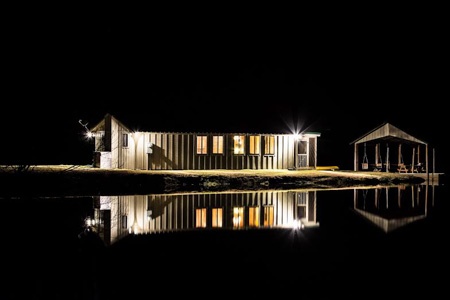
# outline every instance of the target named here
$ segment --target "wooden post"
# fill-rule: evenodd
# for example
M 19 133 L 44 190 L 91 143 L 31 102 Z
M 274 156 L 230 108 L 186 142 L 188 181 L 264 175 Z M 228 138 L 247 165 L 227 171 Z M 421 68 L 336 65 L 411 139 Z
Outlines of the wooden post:
M 386 152 L 386 172 L 389 172 L 389 147 L 387 143 Z

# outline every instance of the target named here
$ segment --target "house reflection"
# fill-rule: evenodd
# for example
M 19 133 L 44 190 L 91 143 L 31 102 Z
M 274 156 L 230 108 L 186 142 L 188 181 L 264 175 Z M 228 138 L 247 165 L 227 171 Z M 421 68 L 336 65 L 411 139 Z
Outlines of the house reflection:
M 426 185 L 402 185 L 393 187 L 380 187 L 369 189 L 354 189 L 354 205 L 353 210 L 387 233 L 416 221 L 426 218 L 428 213 L 428 202 L 429 194 L 431 194 L 432 204 L 434 201 L 434 186 Z
M 148 234 L 173 231 L 211 229 L 232 229 L 236 230 L 266 228 L 291 228 L 300 229 L 319 225 L 316 218 L 316 191 L 260 191 L 238 192 L 195 193 L 163 194 L 116 196 L 102 196 L 94 197 L 95 207 L 94 217 L 96 230 L 108 246 L 130 234 Z

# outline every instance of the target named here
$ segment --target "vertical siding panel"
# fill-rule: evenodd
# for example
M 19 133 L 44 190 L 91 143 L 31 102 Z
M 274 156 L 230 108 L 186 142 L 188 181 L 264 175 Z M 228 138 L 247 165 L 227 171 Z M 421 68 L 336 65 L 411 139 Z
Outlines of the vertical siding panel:
M 195 154 L 194 147 L 195 143 L 194 142 L 194 136 L 191 134 L 189 134 L 188 153 L 189 163 L 188 168 L 191 169 L 195 169 L 195 159 L 194 152 Z
M 174 141 L 175 136 L 176 135 L 172 133 L 168 135 L 168 152 L 169 150 L 168 158 L 167 163 L 168 161 L 168 169 L 173 170 L 175 167 L 175 160 L 176 154 L 174 146 L 175 139 Z
M 283 136 L 285 141 L 284 146 L 284 150 L 283 163 L 281 168 L 283 169 L 287 168 L 289 159 L 290 159 L 290 149 L 289 144 L 290 146 L 290 141 L 289 136 Z M 285 222 L 285 219 L 282 221 Z M 285 211 L 285 206 L 284 209 Z
M 159 132 L 157 136 L 159 149 L 158 158 L 158 169 L 163 169 L 163 166 L 162 161 L 163 163 L 162 157 L 164 156 L 164 152 L 163 139 L 163 135 L 160 133 Z
M 275 163 L 275 169 L 278 169 L 279 167 L 280 161 L 283 154 L 283 137 L 281 136 L 279 136 L 277 140 L 278 140 L 278 151 Z
M 142 155 L 143 166 L 142 166 L 144 170 L 148 170 L 148 157 L 147 148 L 149 144 L 148 139 L 148 134 L 144 133 L 143 134 L 143 138 L 142 136 L 143 142 L 143 157 Z
M 185 134 L 184 137 L 185 142 L 184 149 L 185 165 L 185 169 L 189 169 L 190 160 L 189 153 L 189 147 L 190 143 L 189 139 L 189 135 Z
M 297 158 L 295 156 L 296 151 L 295 149 L 296 141 L 295 143 L 295 138 L 291 137 L 288 139 L 290 140 L 289 147 L 290 152 L 289 157 L 289 162 L 286 168 L 294 167 L 295 169 L 295 162 Z
M 173 139 L 173 156 L 172 169 L 180 169 L 179 164 L 179 136 L 178 134 L 174 134 Z
M 171 136 L 171 147 L 172 157 L 170 162 L 171 164 L 171 170 L 177 169 L 177 156 L 176 139 L 177 135 L 172 133 Z
M 169 145 L 171 153 L 170 164 L 170 169 L 172 170 L 177 169 L 177 150 L 176 146 L 177 142 L 176 140 L 177 134 L 171 133 L 170 136 L 170 145 Z
M 156 169 L 155 156 L 155 152 L 157 149 L 156 134 L 150 134 L 150 141 L 153 145 L 153 152 L 151 156 L 150 155 L 151 163 L 151 170 Z
M 164 169 L 164 162 L 163 157 L 165 156 L 165 152 L 166 150 L 164 146 L 164 135 L 160 133 L 158 135 L 158 141 L 160 149 L 160 152 L 158 157 L 158 161 L 159 169 L 163 170 Z
M 289 136 L 285 135 L 285 155 L 283 164 L 282 168 L 285 169 L 289 168 L 287 167 L 292 167 L 288 164 L 291 160 L 292 155 L 291 148 L 291 142 L 292 138 Z
M 178 147 L 179 145 L 178 149 L 179 157 L 178 166 L 180 169 L 184 169 L 184 138 L 183 134 L 179 134 L 178 139 L 179 140 Z
M 187 155 L 188 143 L 187 136 L 184 134 L 182 134 L 182 154 L 183 160 L 182 167 L 183 169 L 187 169 L 188 163 Z
M 188 163 L 187 168 L 189 169 L 193 169 L 194 163 L 194 157 L 193 157 L 191 148 L 192 146 L 192 137 L 189 133 L 187 136 L 188 139 L 186 140 L 188 141 L 187 146 L 187 153 Z
M 162 134 L 162 145 L 163 151 L 161 159 L 162 167 L 165 171 L 166 170 L 168 169 L 167 158 L 168 160 L 167 154 L 168 156 L 168 145 L 167 141 L 168 139 L 168 135 L 166 134 Z
M 230 155 L 231 149 L 230 151 L 229 138 L 230 135 L 225 135 L 224 138 L 224 148 L 225 146 L 224 153 L 224 159 L 221 163 L 220 168 L 223 169 L 229 169 Z
M 172 142 L 172 134 L 165 134 L 165 143 L 166 155 L 164 160 L 165 162 L 165 169 L 168 170 L 172 169 L 173 155 Z
M 161 155 L 162 149 L 160 139 L 160 135 L 159 133 L 155 133 L 154 138 L 155 150 L 157 151 L 154 151 L 154 168 L 159 170 L 160 168 L 161 170 Z

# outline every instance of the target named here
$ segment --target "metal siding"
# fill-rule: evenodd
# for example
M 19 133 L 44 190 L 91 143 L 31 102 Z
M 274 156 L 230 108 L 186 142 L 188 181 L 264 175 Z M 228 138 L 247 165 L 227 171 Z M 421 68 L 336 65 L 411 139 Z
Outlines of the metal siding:
M 154 143 L 153 160 L 153 165 L 155 170 L 161 169 L 160 159 L 161 154 L 161 150 L 160 137 L 159 135 L 155 133 L 153 139 L 154 139 Z
M 353 142 L 353 143 L 357 144 L 367 142 L 378 139 L 381 139 L 389 136 L 394 137 L 415 143 L 422 144 L 428 144 L 410 135 L 389 123 L 387 123 L 373 130 L 358 140 Z
M 292 146 L 291 148 L 291 141 L 292 139 L 288 136 L 283 136 L 284 142 L 284 151 L 282 169 L 286 169 L 290 167 L 291 157 L 293 157 L 293 153 L 291 152 L 293 148 Z
M 189 155 L 188 157 L 189 149 L 189 136 L 184 134 L 183 135 L 183 152 L 182 150 L 183 156 L 183 160 L 184 160 L 182 169 L 189 169 Z
M 155 134 L 149 134 L 149 141 L 152 145 L 152 152 L 149 156 L 149 169 L 153 170 L 156 169 L 155 158 L 155 154 L 157 146 L 156 143 L 156 138 Z
M 181 134 L 177 134 L 176 137 L 176 153 L 177 158 L 176 159 L 176 163 L 177 169 L 183 169 L 183 135 Z
M 283 162 L 286 155 L 286 141 L 284 136 L 280 136 L 280 150 L 277 162 L 276 169 L 279 169 L 284 167 L 284 163 Z
M 119 146 L 117 136 L 117 125 L 116 123 L 111 121 L 112 122 L 107 122 L 107 125 L 105 131 L 106 135 L 105 136 L 105 140 L 109 140 L 109 142 L 107 142 L 107 146 L 109 144 L 110 145 L 111 157 L 111 168 L 117 168 L 118 166 L 118 154 L 119 156 L 118 150 Z
M 180 155 L 179 138 L 179 134 L 174 134 L 173 139 L 173 154 L 174 152 L 173 159 L 173 169 L 180 169 L 179 164 L 180 166 L 179 158 L 180 160 Z
M 145 149 L 144 154 L 144 169 L 147 170 L 149 169 L 149 153 L 148 155 L 147 150 L 150 145 L 149 139 L 149 135 L 147 134 L 145 134 L 144 137 L 144 145 Z
M 188 152 L 189 150 L 188 156 L 190 160 L 189 163 L 188 168 L 191 169 L 195 169 L 195 136 L 189 134 L 189 143 Z
M 137 167 L 141 170 L 145 169 L 144 166 L 144 155 L 145 151 L 144 146 L 145 145 L 144 140 L 144 134 L 140 134 L 137 141 Z
M 156 137 L 156 141 L 158 146 L 157 148 L 158 150 L 156 158 L 157 169 L 163 169 L 162 166 L 162 158 L 164 154 L 164 149 L 162 143 L 162 134 L 157 134 Z
M 173 157 L 174 157 L 173 153 L 172 144 L 172 139 L 173 135 L 171 134 L 165 134 L 165 142 L 166 156 L 164 162 L 165 160 L 165 169 L 168 170 L 172 169 L 173 161 Z
M 230 153 L 232 152 L 232 148 L 230 146 L 230 135 L 225 135 L 224 140 L 224 147 L 225 147 L 224 151 L 225 159 L 222 163 L 220 168 L 225 169 L 229 169 L 231 164 Z
M 233 152 L 233 134 L 224 135 L 224 155 L 213 155 L 211 149 L 211 139 L 208 140 L 209 146 L 207 155 L 197 155 L 195 147 L 196 145 L 196 134 L 149 133 L 146 133 L 139 137 L 136 142 L 130 134 L 129 144 L 129 148 L 122 147 L 122 133 L 126 133 L 120 128 L 118 124 L 113 124 L 111 132 L 111 138 L 116 146 L 111 150 L 112 154 L 113 164 L 117 164 L 119 168 L 141 169 L 162 170 L 183 169 L 187 170 L 192 169 L 206 170 L 213 169 L 228 169 L 232 170 L 249 169 L 284 169 L 292 167 L 295 159 L 294 156 L 295 151 L 292 139 L 289 135 L 275 135 L 275 151 L 274 155 L 265 155 L 261 153 L 258 155 L 248 155 L 248 145 L 246 148 L 246 154 L 242 155 L 235 155 Z M 317 138 L 309 138 L 309 163 L 314 167 L 317 163 Z M 147 153 L 147 149 L 148 145 L 152 145 L 152 153 Z
M 161 136 L 161 149 L 162 147 L 161 156 L 161 168 L 164 170 L 168 170 L 169 168 L 168 159 L 169 161 L 170 157 L 168 157 L 169 148 L 168 150 L 168 134 L 162 133 Z

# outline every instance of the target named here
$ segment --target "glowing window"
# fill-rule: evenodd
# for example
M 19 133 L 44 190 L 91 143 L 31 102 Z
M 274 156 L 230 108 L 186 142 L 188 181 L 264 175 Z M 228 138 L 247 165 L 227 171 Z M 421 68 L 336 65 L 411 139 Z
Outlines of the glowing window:
M 207 136 L 197 136 L 197 148 L 196 153 L 199 154 L 207 154 Z
M 255 206 L 256 207 L 249 207 L 249 227 L 259 227 L 260 224 L 259 219 L 259 207 Z
M 223 208 L 212 208 L 212 227 L 223 227 Z
M 212 153 L 215 154 L 222 154 L 224 153 L 223 144 L 223 136 L 213 136 L 213 146 Z
M 274 155 L 275 153 L 275 137 L 273 136 L 264 136 L 264 154 L 269 155 Z
M 195 227 L 198 228 L 206 228 L 207 222 L 206 223 L 207 217 L 207 212 L 206 208 L 199 208 L 195 210 L 197 211 L 196 212 Z
M 233 137 L 234 141 L 234 154 L 244 154 L 245 144 L 245 136 L 243 135 L 237 135 Z
M 249 136 L 249 154 L 251 155 L 255 155 L 260 154 L 260 149 L 261 149 L 260 145 L 261 137 L 259 136 L 255 136 L 251 135 L 253 136 Z

